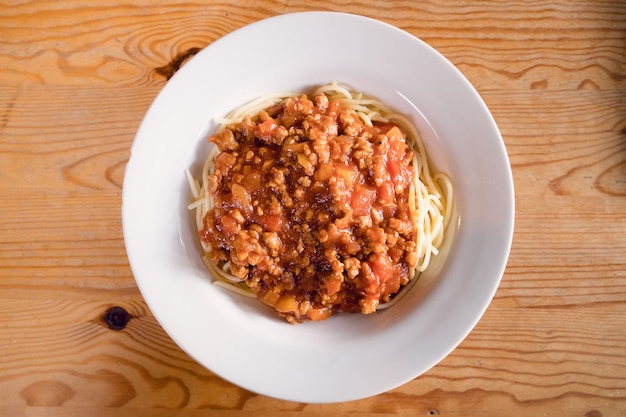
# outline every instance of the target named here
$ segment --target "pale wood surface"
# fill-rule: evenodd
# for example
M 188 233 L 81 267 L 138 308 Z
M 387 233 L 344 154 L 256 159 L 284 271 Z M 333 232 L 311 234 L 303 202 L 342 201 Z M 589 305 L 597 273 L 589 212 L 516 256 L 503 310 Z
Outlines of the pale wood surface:
M 291 416 L 363 415 L 382 416 L 626 416 L 626 2 L 610 0 L 440 1 L 215 1 L 4 1 L 0 5 L 0 416 Z M 516 189 L 516 229 L 509 263 L 496 297 L 474 331 L 452 354 L 426 374 L 390 392 L 359 401 L 330 405 L 299 404 L 262 397 L 233 386 L 195 363 L 170 340 L 150 312 L 137 289 L 126 257 L 121 226 L 121 194 L 124 170 L 134 134 L 142 118 L 174 67 L 184 64 L 185 57 L 235 29 L 271 15 L 304 10 L 332 10 L 359 13 L 391 23 L 425 40 L 458 66 L 483 96 L 501 129 L 510 156 Z M 132 317 L 122 331 L 109 330 L 102 317 L 111 306 L 122 306 Z

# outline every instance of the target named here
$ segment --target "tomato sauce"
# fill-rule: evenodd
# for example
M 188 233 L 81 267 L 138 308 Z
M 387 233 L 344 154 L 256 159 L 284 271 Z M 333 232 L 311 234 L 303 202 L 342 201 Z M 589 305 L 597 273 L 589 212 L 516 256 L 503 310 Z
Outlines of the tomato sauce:
M 409 271 L 415 267 L 415 239 L 408 201 L 411 183 L 414 177 L 413 152 L 407 144 L 405 133 L 396 125 L 389 123 L 366 126 L 353 111 L 322 95 L 312 98 L 302 95 L 263 111 L 254 120 L 249 117 L 208 138 L 219 147 L 214 170 L 209 179 L 214 208 L 206 214 L 200 238 L 211 247 L 210 258 L 219 265 L 229 262 L 231 273 L 243 279 L 261 301 L 273 307 L 281 317 L 292 323 L 308 320 L 323 320 L 338 311 L 372 313 L 380 303 L 389 301 L 409 279 Z

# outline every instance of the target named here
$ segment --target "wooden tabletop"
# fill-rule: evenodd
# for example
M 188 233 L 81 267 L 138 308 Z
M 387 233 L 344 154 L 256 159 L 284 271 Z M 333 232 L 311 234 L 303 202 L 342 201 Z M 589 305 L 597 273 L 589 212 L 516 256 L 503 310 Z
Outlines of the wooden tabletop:
M 613 0 L 579 1 L 556 0 L 490 1 L 454 0 L 345 2 L 336 0 L 122 1 L 4 1 L 0 7 L 0 416 L 320 416 L 339 415 L 412 416 L 626 416 L 626 2 Z M 193 54 L 231 31 L 258 20 L 285 12 L 329 10 L 357 13 L 390 23 L 426 41 L 456 65 L 477 89 L 492 112 L 502 132 L 512 166 L 516 197 L 516 226 L 509 262 L 496 296 L 478 325 L 453 353 L 425 374 L 390 392 L 362 400 L 330 405 L 293 403 L 261 396 L 234 386 L 194 362 L 166 334 L 150 312 L 135 283 L 125 252 L 121 221 L 123 176 L 133 138 L 144 114 L 169 77 Z

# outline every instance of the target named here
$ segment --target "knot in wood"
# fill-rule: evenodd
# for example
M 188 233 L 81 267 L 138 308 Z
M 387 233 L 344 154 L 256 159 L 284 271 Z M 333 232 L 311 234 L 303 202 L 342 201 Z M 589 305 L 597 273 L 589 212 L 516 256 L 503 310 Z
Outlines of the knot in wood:
M 123 307 L 115 306 L 108 309 L 104 314 L 103 318 L 105 322 L 106 322 L 110 329 L 118 331 L 124 329 L 131 318 L 131 316 Z

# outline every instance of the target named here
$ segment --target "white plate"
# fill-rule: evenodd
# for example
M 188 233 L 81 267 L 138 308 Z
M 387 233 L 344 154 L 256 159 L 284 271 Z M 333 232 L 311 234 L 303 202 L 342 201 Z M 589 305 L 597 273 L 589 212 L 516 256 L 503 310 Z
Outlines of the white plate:
M 462 74 L 439 53 L 413 36 L 387 24 L 359 16 L 326 12 L 311 12 L 279 16 L 251 24 L 216 41 L 196 55 L 167 84 L 148 111 L 136 135 L 126 172 L 123 193 L 123 225 L 128 257 L 139 288 L 156 318 L 176 343 L 193 358 L 218 375 L 246 389 L 272 397 L 301 402 L 336 402 L 363 398 L 390 390 L 415 378 L 439 362 L 463 340 L 481 317 L 498 287 L 508 256 L 513 232 L 514 204 L 512 176 L 504 144 L 494 121 L 483 101 Z M 192 217 L 185 207 L 191 199 L 184 172 L 190 166 L 196 173 L 208 150 L 206 135 L 216 127 L 211 118 L 224 116 L 230 110 L 264 93 L 287 90 L 303 90 L 334 79 L 382 100 L 413 118 L 422 132 L 431 160 L 452 177 L 456 199 L 456 215 L 443 253 L 402 300 L 391 309 L 371 315 L 342 314 L 325 321 L 290 326 L 254 300 L 245 300 L 213 285 L 202 263 Z

